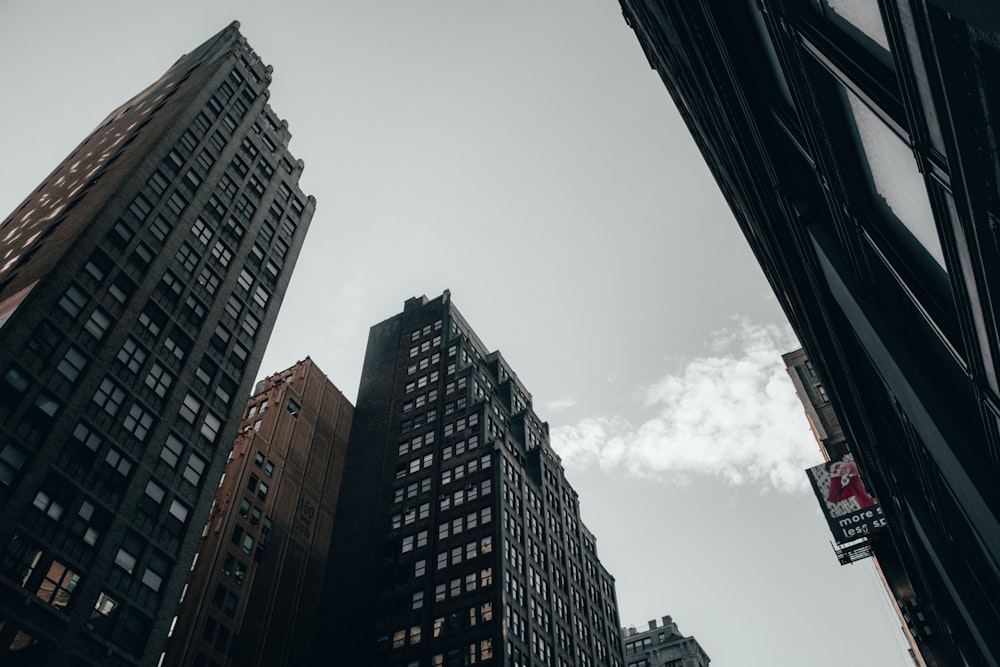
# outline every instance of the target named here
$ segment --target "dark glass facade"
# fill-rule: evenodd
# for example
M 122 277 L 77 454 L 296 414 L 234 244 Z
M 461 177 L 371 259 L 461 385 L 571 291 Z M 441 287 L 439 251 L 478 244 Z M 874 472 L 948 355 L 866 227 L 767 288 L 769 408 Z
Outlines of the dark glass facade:
M 1000 305 L 996 298 L 1000 263 L 1000 162 L 996 153 L 1000 17 L 991 3 L 897 0 L 876 2 L 751 0 L 730 3 L 621 0 L 625 18 L 673 97 L 809 357 L 840 420 L 844 441 L 888 518 L 888 541 L 874 546 L 881 562 L 898 564 L 900 575 L 912 583 L 911 614 L 926 664 L 997 665 L 1000 661 L 1000 612 L 995 602 L 1000 596 L 1000 368 Z
M 436 299 L 407 299 L 403 312 L 371 328 L 337 512 L 324 592 L 327 604 L 319 617 L 313 665 L 379 664 L 405 666 L 486 665 L 621 666 L 623 662 L 614 581 L 597 558 L 596 541 L 580 520 L 579 501 L 548 441 L 548 427 L 532 410 L 531 397 L 499 353 L 488 351 L 452 303 L 448 291 Z
M 157 81 L 113 112 L 0 226 L 0 660 L 4 665 L 156 665 L 231 442 L 315 205 L 296 185 L 303 166 L 288 153 L 289 130 L 267 105 L 269 72 L 233 24 L 179 60 Z

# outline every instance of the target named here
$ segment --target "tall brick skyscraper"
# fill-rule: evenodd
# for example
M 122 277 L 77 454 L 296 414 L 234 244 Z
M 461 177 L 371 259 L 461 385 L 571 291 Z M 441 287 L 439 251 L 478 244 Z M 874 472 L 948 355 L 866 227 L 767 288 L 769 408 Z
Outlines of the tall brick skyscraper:
M 270 71 L 242 38 L 236 22 L 175 63 L 158 81 L 113 112 L 0 226 L 0 663 L 43 665 L 156 665 L 244 405 L 315 206 L 296 185 L 303 166 L 286 151 L 290 133 L 267 104 Z
M 313 664 L 419 666 L 482 665 L 622 666 L 623 660 L 614 582 L 597 557 L 596 540 L 580 520 L 578 499 L 548 441 L 548 426 L 533 412 L 531 397 L 500 354 L 485 347 L 451 301 L 448 291 L 436 299 L 407 299 L 403 312 L 371 328 L 338 506 L 324 594 L 326 603 L 318 620 Z

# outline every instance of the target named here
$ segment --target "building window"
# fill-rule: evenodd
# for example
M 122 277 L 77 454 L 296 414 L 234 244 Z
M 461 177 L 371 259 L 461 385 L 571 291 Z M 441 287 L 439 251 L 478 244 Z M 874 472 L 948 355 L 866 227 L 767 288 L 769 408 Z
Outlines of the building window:
M 188 203 L 186 199 L 178 192 L 175 191 L 167 200 L 167 207 L 175 214 L 179 216 L 182 214 Z
M 104 278 L 114 267 L 114 263 L 106 254 L 99 250 L 95 250 L 85 266 L 85 270 L 98 282 L 101 282 Z
M 103 338 L 112 323 L 112 319 L 106 312 L 99 308 L 95 308 L 90 317 L 84 325 L 85 330 L 89 332 L 95 339 L 100 340 Z
M 179 410 L 179 415 L 190 424 L 194 424 L 198 413 L 201 408 L 201 402 L 193 395 L 188 393 L 185 397 Z
M 184 448 L 183 443 L 172 433 L 167 436 L 166 442 L 160 452 L 160 458 L 172 468 L 176 467 Z
M 232 577 L 233 581 L 238 585 L 240 585 L 244 582 L 247 571 L 247 566 L 241 561 L 237 560 L 235 563 L 235 568 Z
M 221 266 L 228 267 L 233 255 L 232 251 L 221 241 L 217 241 L 212 250 L 212 254 L 218 261 Z
M 87 628 L 96 634 L 105 638 L 110 637 L 118 611 L 119 611 L 120 603 L 109 595 L 105 591 L 101 591 L 93 610 L 87 623 Z
M 196 159 L 197 163 L 202 170 L 206 173 L 209 171 L 214 164 L 215 160 L 214 156 L 210 153 L 208 149 L 203 149 L 198 155 Z
M 204 460 L 196 454 L 191 453 L 188 460 L 183 477 L 194 486 L 198 486 L 207 464 Z
M 153 255 L 152 251 L 145 243 L 139 242 L 136 246 L 130 258 L 130 262 L 143 269 L 147 268 L 152 261 Z
M 167 158 L 164 160 L 163 165 L 173 174 L 177 174 L 184 164 L 184 160 L 178 152 L 172 149 L 168 154 Z
M 260 286 L 255 289 L 253 299 L 255 304 L 261 308 L 265 308 L 269 300 L 270 296 L 266 289 Z
M 175 274 L 171 271 L 167 269 L 162 277 L 161 281 L 158 286 L 161 293 L 163 293 L 167 300 L 172 303 L 176 303 L 180 296 L 184 288 L 184 282 Z
M 166 371 L 164 367 L 157 362 L 154 362 L 147 375 L 145 381 L 146 386 L 152 389 L 156 395 L 162 398 L 164 397 L 172 384 L 173 378 L 171 374 Z
M 200 217 L 198 217 L 190 230 L 192 234 L 203 246 L 207 246 L 212 237 L 213 233 L 208 224 Z
M 85 293 L 74 285 L 70 285 L 58 303 L 71 317 L 76 317 L 81 311 L 86 304 L 88 299 Z
M 0 447 L 0 485 L 6 486 L 10 486 L 17 474 L 23 466 L 27 457 L 21 450 L 12 444 L 8 443 Z
M 79 575 L 74 572 L 58 561 L 52 560 L 41 585 L 36 592 L 36 597 L 46 603 L 60 610 L 69 606 L 73 593 L 79 581 Z
M 175 499 L 171 502 L 163 528 L 175 536 L 179 536 L 183 534 L 189 513 L 189 508 L 179 501 Z
M 45 360 L 49 358 L 61 341 L 63 337 L 61 333 L 47 321 L 43 321 L 36 329 L 27 343 L 28 348 L 37 354 L 40 359 Z
M 152 336 L 156 337 L 161 333 L 168 319 L 165 313 L 154 303 L 150 302 L 146 306 L 139 317 L 139 323 L 143 325 Z
M 124 274 L 119 274 L 108 287 L 108 293 L 119 303 L 124 304 L 132 294 L 135 288 L 135 284 Z
M 130 574 L 133 574 L 135 567 L 144 547 L 142 539 L 133 533 L 128 533 L 123 540 L 122 544 L 118 551 L 114 563 Z
M 245 365 L 250 352 L 245 347 L 238 343 L 234 343 L 229 359 L 232 365 L 238 369 L 242 369 Z
M 170 567 L 170 560 L 160 553 L 155 551 L 149 557 L 146 570 L 143 575 L 141 580 L 143 584 L 155 591 L 159 591 Z
M 245 233 L 245 227 L 241 224 L 237 222 L 234 218 L 231 217 L 226 220 L 226 228 L 225 230 L 237 239 L 241 239 Z
M 219 287 L 220 279 L 209 267 L 204 266 L 198 276 L 197 281 L 210 295 L 214 295 Z
M 130 205 L 129 209 L 136 218 L 141 221 L 146 219 L 146 218 L 152 210 L 152 206 L 148 200 L 141 195 L 138 195 L 134 201 Z
M 200 257 L 187 242 L 184 242 L 178 250 L 174 258 L 178 263 L 188 274 L 192 273 L 194 269 L 200 260 Z
M 822 0 L 821 4 L 825 7 L 827 18 L 850 34 L 869 49 L 877 54 L 885 61 L 889 62 L 890 48 L 881 15 L 877 3 L 854 2 L 849 0 Z
M 138 403 L 134 403 L 131 407 L 123 422 L 124 428 L 135 436 L 138 440 L 143 441 L 152 427 L 154 421 L 152 415 L 145 411 Z
M 93 397 L 93 401 L 104 409 L 109 415 L 114 416 L 117 414 L 124 400 L 126 393 L 122 388 L 109 378 L 105 378 L 100 385 Z
M 252 339 L 256 336 L 257 330 L 260 324 L 259 320 L 249 313 L 244 318 L 242 325 L 242 329 Z
M 211 412 L 207 411 L 200 430 L 201 435 L 207 439 L 210 442 L 214 443 L 218 436 L 221 425 L 221 420 Z
M 110 474 L 111 484 L 114 488 L 122 486 L 129 476 L 133 466 L 131 462 L 117 449 L 113 447 L 107 453 L 102 470 L 102 476 L 107 479 Z
M 162 242 L 165 240 L 172 230 L 172 225 L 161 216 L 157 215 L 151 223 L 149 229 L 158 240 Z
M 75 381 L 86 366 L 87 360 L 81 351 L 75 347 L 69 347 L 57 366 L 57 370 L 70 381 Z
M 134 235 L 132 228 L 122 220 L 118 220 L 106 238 L 115 246 L 121 249 L 125 249 Z
M 65 500 L 59 497 L 63 491 L 56 480 L 48 479 L 42 488 L 37 492 L 33 502 L 33 506 L 53 520 L 58 521 L 62 518 L 65 510 Z
M 194 295 L 189 295 L 182 308 L 182 312 L 188 322 L 195 326 L 200 325 L 204 319 L 206 311 L 205 307 Z
M 907 236 L 918 244 L 942 269 L 946 270 L 944 255 L 923 177 L 919 170 L 912 150 L 906 142 L 892 131 L 873 111 L 845 86 L 842 90 L 847 100 L 859 141 L 864 164 L 875 198 L 875 205 L 895 223 L 897 235 Z
M 163 347 L 173 355 L 177 359 L 182 362 L 192 345 L 191 341 L 178 326 L 174 326 L 169 334 L 163 343 Z
M 193 152 L 197 146 L 197 137 L 190 130 L 186 130 L 181 136 L 179 142 L 182 147 L 189 153 Z M 164 178 L 163 183 L 163 188 L 158 191 L 154 190 L 158 194 L 162 194 L 163 190 L 166 186 L 166 182 Z M 154 174 L 154 178 L 158 175 L 159 174 Z M 150 179 L 151 184 L 153 180 L 155 179 Z
M 145 488 L 143 497 L 139 500 L 139 509 L 146 514 L 154 517 L 157 515 L 165 497 L 165 490 L 158 484 L 152 480 L 149 480 Z

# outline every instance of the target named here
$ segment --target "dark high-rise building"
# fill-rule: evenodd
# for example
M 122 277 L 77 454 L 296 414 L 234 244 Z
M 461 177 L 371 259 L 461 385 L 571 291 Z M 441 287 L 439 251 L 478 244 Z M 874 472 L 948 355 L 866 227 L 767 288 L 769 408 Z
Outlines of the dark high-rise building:
M 680 110 L 798 336 L 821 377 L 868 490 L 882 501 L 891 545 L 921 604 L 920 615 L 932 642 L 966 665 L 1000 665 L 1000 478 L 1000 200 L 999 113 L 1000 16 L 995 3 L 952 0 L 883 0 L 876 2 L 763 0 L 670 2 L 663 0 L 620 0 L 625 17 Z
M 0 661 L 5 665 L 156 665 L 247 396 L 315 206 L 296 186 L 303 166 L 288 153 L 289 130 L 267 105 L 269 72 L 233 24 L 178 61 L 156 82 L 113 112 L 0 226 Z
M 580 520 L 577 495 L 564 476 L 560 460 L 549 444 L 548 427 L 532 410 L 531 397 L 500 354 L 485 347 L 445 293 L 436 299 L 407 299 L 403 312 L 371 328 L 335 522 L 324 599 L 314 650 L 314 664 L 419 666 L 544 664 L 560 667 L 623 665 L 614 581 L 597 558 L 596 541 Z
M 207 667 L 224 665 L 273 667 L 302 665 L 308 654 L 315 618 L 321 603 L 320 586 L 325 565 L 354 408 L 309 358 L 262 381 L 249 401 L 211 512 L 167 648 L 164 665 Z
M 664 616 L 660 625 L 657 620 L 649 620 L 647 630 L 638 631 L 635 627 L 622 628 L 626 667 L 708 667 L 710 659 L 694 636 L 684 636 L 670 616 Z

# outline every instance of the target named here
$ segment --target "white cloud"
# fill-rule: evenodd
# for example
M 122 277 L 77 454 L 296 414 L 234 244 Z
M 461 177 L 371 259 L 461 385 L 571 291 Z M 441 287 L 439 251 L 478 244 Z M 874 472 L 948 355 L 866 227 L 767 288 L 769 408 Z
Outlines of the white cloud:
M 567 467 L 581 468 L 596 464 L 605 470 L 621 470 L 639 476 L 667 474 L 682 481 L 694 474 L 718 475 L 734 485 L 752 485 L 791 493 L 808 489 L 803 469 L 818 462 L 819 455 L 801 405 L 781 359 L 781 354 L 799 347 L 788 326 L 758 326 L 742 320 L 736 328 L 716 332 L 708 342 L 712 355 L 692 360 L 678 373 L 664 377 L 644 391 L 644 406 L 656 411 L 653 417 L 636 426 L 621 416 L 598 416 L 553 429 L 552 442 Z
M 546 412 L 554 412 L 564 410 L 574 406 L 577 402 L 575 398 L 569 397 L 558 399 L 547 402 L 544 407 Z

